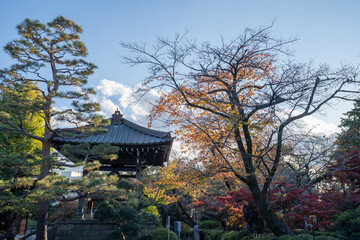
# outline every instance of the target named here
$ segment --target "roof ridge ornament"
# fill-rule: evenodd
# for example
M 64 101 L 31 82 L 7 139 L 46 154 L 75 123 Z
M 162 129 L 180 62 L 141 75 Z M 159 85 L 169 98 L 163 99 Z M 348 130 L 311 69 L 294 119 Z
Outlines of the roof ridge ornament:
M 117 107 L 117 109 L 113 115 L 112 116 L 112 122 L 110 123 L 115 124 L 120 124 L 122 120 L 123 115 L 121 113 L 119 109 Z

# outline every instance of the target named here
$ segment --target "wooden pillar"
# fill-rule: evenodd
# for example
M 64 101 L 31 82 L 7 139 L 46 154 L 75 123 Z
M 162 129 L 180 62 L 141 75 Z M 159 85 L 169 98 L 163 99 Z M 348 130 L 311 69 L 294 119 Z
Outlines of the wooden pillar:
M 87 220 L 92 220 L 93 218 L 93 201 L 92 199 L 88 199 L 86 211 L 85 218 Z

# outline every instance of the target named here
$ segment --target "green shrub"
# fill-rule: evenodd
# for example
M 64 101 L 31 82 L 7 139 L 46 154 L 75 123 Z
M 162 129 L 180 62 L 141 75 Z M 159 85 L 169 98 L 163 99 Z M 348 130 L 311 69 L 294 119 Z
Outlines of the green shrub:
M 237 233 L 236 231 L 231 231 L 229 232 L 228 232 L 224 234 L 223 233 L 222 240 L 233 240 L 238 238 L 235 238 Z
M 318 236 L 314 239 L 319 240 L 338 240 L 340 239 L 331 236 L 327 236 L 323 235 L 325 236 Z
M 279 239 L 275 236 L 266 236 L 262 237 L 258 237 L 254 239 L 265 240 L 275 240 Z
M 291 240 L 294 238 L 291 236 L 287 235 L 283 235 L 279 237 L 278 240 Z
M 113 232 L 113 236 L 116 237 L 122 236 L 124 234 L 130 236 L 136 236 L 140 231 L 140 227 L 139 223 L 141 218 L 137 210 L 131 207 L 124 205 L 120 202 L 113 199 L 111 199 L 101 203 L 95 212 L 94 218 L 103 221 L 108 221 L 118 224 L 119 230 Z
M 222 239 L 223 240 L 238 240 L 250 235 L 250 233 L 246 230 L 243 230 L 239 231 L 231 231 L 227 233 L 223 234 Z
M 326 235 L 329 236 L 336 237 L 337 239 L 337 235 L 336 232 L 326 232 Z
M 206 229 L 201 229 L 200 237 L 202 234 L 204 237 L 211 232 L 212 232 L 212 230 Z
M 334 237 L 336 238 L 337 236 L 335 232 L 328 232 L 316 231 L 314 232 L 315 236 L 327 236 Z
M 249 238 L 252 240 L 277 240 L 278 238 L 274 236 L 270 236 L 272 237 L 257 237 Z M 244 238 L 240 239 L 243 240 L 244 240 Z
M 148 235 L 144 236 L 142 236 L 138 239 L 141 240 L 153 240 L 152 236 Z
M 250 236 L 246 236 L 246 237 L 241 238 L 241 240 L 252 240 L 254 238 Z
M 211 231 L 207 232 L 205 236 L 205 240 L 221 240 L 221 238 L 224 232 L 221 230 L 214 230 L 216 231 Z
M 360 239 L 360 208 L 357 208 L 359 209 L 346 211 L 340 214 L 337 219 L 335 224 L 336 234 L 337 232 L 337 237 L 341 239 L 346 239 L 351 240 Z
M 304 234 L 304 230 L 302 229 L 296 229 L 293 231 L 294 235 Z
M 296 240 L 313 240 L 313 236 L 308 234 L 300 234 L 295 236 L 291 239 Z
M 168 229 L 164 228 L 156 228 L 153 233 L 152 238 L 154 240 L 168 240 Z M 172 231 L 170 231 L 170 240 L 176 240 L 178 239 L 176 234 Z
M 182 239 L 193 238 L 194 236 L 194 231 L 189 229 L 183 229 L 182 231 L 181 229 L 181 233 L 180 235 Z
M 207 220 L 202 222 L 201 222 L 199 226 L 201 230 L 206 229 L 214 229 L 221 228 L 221 226 L 220 222 L 219 222 L 212 220 Z

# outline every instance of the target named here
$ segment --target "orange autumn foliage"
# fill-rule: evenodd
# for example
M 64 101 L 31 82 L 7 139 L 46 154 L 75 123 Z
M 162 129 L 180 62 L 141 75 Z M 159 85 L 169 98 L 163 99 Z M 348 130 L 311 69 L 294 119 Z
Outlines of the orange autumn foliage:
M 234 172 L 245 175 L 244 169 L 234 136 L 234 128 L 239 127 L 244 124 L 249 126 L 254 140 L 253 151 L 261 154 L 263 142 L 262 132 L 272 129 L 272 114 L 268 112 L 256 112 L 249 122 L 239 121 L 242 109 L 238 106 L 250 106 L 255 99 L 262 98 L 263 92 L 260 91 L 264 78 L 270 78 L 274 69 L 268 56 L 264 54 L 254 55 L 250 62 L 257 62 L 257 67 L 247 66 L 245 61 L 242 66 L 238 66 L 239 71 L 235 75 L 232 68 L 214 71 L 198 76 L 194 76 L 191 80 L 184 80 L 178 88 L 162 94 L 154 106 L 149 117 L 150 123 L 160 118 L 166 119 L 166 124 L 170 126 L 176 126 L 175 134 L 181 143 L 183 153 L 192 155 L 187 158 L 187 165 L 198 166 L 203 174 L 218 178 L 219 173 L 224 178 L 234 178 Z M 237 94 L 237 98 L 240 102 L 233 103 L 231 94 Z

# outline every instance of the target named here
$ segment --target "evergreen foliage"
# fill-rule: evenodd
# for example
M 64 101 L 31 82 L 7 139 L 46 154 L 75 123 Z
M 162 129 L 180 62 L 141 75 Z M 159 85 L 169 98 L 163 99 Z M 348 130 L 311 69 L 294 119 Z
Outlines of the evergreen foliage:
M 318 236 L 314 239 L 319 240 L 338 240 L 338 238 L 330 236 Z
M 355 209 L 357 210 L 349 210 L 344 212 L 339 215 L 336 221 L 335 226 L 336 231 L 338 238 L 351 240 L 360 239 L 360 208 Z
M 222 238 L 223 233 L 225 233 L 221 230 L 214 230 L 212 231 L 208 231 L 205 235 L 205 240 L 221 240 Z
M 299 234 L 301 235 L 297 235 L 292 238 L 294 240 L 313 240 L 313 236 L 308 234 Z
M 178 239 L 176 234 L 172 231 L 170 231 L 170 238 L 168 238 L 168 229 L 164 228 L 160 227 L 162 228 L 156 228 L 153 233 L 152 239 L 155 240 L 176 240 Z
M 222 238 L 224 239 L 222 240 L 233 240 L 242 239 L 242 238 L 250 235 L 250 233 L 246 230 L 243 230 L 239 231 L 231 231 L 224 234 Z
M 135 236 L 139 233 L 140 229 L 140 225 L 141 218 L 138 211 L 133 207 L 116 200 L 110 199 L 100 204 L 95 213 L 95 218 L 104 221 L 108 221 L 116 223 L 119 227 L 119 231 L 114 232 L 114 236 L 118 239 L 125 239 L 125 236 Z
M 10 226 L 13 220 L 19 215 L 26 218 L 30 213 L 35 213 L 36 206 L 33 200 L 29 197 L 34 194 L 39 173 L 41 161 L 41 152 L 37 149 L 41 148 L 41 142 L 28 138 L 22 135 L 13 135 L 7 132 L 0 131 L 0 217 L 2 220 L 0 224 L 0 232 L 4 233 L 9 232 Z M 17 119 L 12 122 L 15 124 L 21 124 L 30 134 L 41 134 L 43 131 L 42 119 L 38 112 L 23 114 Z M 22 101 L 31 103 L 36 101 L 39 94 L 35 91 L 25 91 L 21 94 L 18 94 L 17 99 L 13 99 L 9 101 L 13 96 L 7 92 L 0 92 L 0 109 L 5 110 L 8 112 L 15 111 L 10 103 L 16 101 Z M 17 88 L 16 91 L 26 90 L 31 88 L 31 84 L 22 88 Z M 0 127 L 4 125 L 0 121 Z M 4 114 L 5 115 L 9 118 L 9 114 Z
M 199 226 L 201 230 L 202 229 L 216 229 L 221 228 L 221 226 L 220 222 L 212 220 L 204 220 L 206 221 L 202 221 Z
M 194 237 L 194 231 L 190 229 L 182 229 L 181 232 L 180 237 L 181 235 L 181 239 L 193 239 Z
M 38 141 L 41 146 L 41 158 L 38 169 L 37 178 L 37 194 L 32 201 L 38 201 L 37 218 L 37 240 L 45 239 L 47 234 L 46 221 L 50 200 L 54 197 L 53 193 L 64 192 L 65 178 L 50 175 L 50 170 L 58 164 L 51 155 L 51 142 L 53 138 L 57 134 L 57 130 L 53 128 L 53 120 L 66 120 L 78 126 L 82 123 L 86 123 L 95 126 L 101 122 L 101 116 L 93 114 L 100 109 L 98 104 L 90 101 L 90 96 L 95 93 L 94 89 L 86 87 L 88 77 L 93 73 L 96 66 L 86 61 L 87 51 L 84 43 L 80 41 L 81 27 L 69 19 L 59 16 L 52 21 L 44 24 L 37 20 L 26 19 L 17 26 L 18 38 L 8 43 L 3 49 L 17 62 L 9 67 L 0 70 L 0 90 L 1 94 L 0 125 L 0 132 L 6 131 L 12 134 L 18 134 Z M 33 131 L 24 124 L 26 119 L 32 116 L 37 116 L 39 123 L 43 128 L 39 131 Z M 60 100 L 72 102 L 72 109 L 63 110 L 55 108 L 54 104 Z
M 354 104 L 353 108 L 343 115 L 347 116 L 341 119 L 340 129 L 341 127 L 341 132 L 338 136 L 338 144 L 343 152 L 350 149 L 354 147 L 359 149 L 360 143 L 360 102 L 358 99 Z
M 292 240 L 292 236 L 287 235 L 283 235 L 279 237 L 278 240 Z

